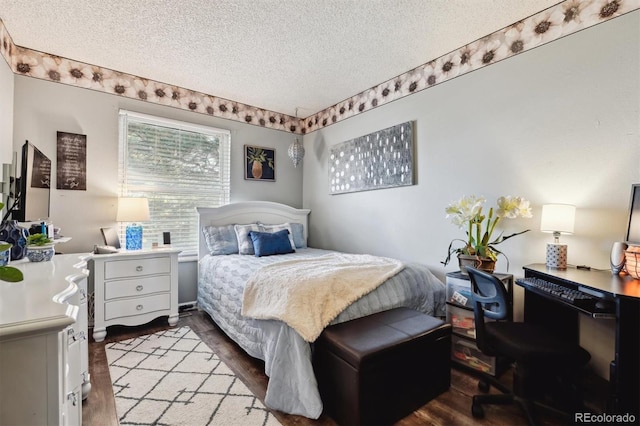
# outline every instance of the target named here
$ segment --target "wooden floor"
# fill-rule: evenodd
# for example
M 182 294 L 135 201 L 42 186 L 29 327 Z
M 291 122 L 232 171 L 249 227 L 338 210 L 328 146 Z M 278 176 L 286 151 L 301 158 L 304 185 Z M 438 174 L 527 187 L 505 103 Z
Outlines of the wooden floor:
M 478 393 L 477 380 L 471 375 L 457 369 L 452 369 L 451 388 L 396 424 L 402 426 L 431 425 L 453 425 L 457 426 L 472 425 L 501 425 L 510 426 L 526 424 L 526 420 L 517 406 L 485 406 L 485 419 L 477 420 L 471 416 L 471 396 Z M 106 341 L 99 343 L 89 342 L 89 358 L 92 389 L 88 397 L 83 403 L 83 424 L 104 426 L 118 425 L 108 366 L 104 348 L 105 343 L 151 333 L 168 328 L 166 318 L 156 320 L 144 326 L 136 327 L 109 327 Z M 247 355 L 216 326 L 207 314 L 197 311 L 189 311 L 181 314 L 178 326 L 189 326 L 226 363 L 257 397 L 264 401 L 268 378 L 264 374 L 264 363 Z M 331 418 L 323 414 L 318 420 L 311 420 L 304 417 L 284 414 L 275 410 L 274 414 L 283 425 L 336 425 Z M 586 397 L 588 406 L 597 412 L 603 412 L 603 400 L 606 390 L 606 382 L 592 377 L 590 388 L 595 388 Z M 559 425 L 567 423 L 555 418 L 539 415 L 539 425 Z M 503 376 L 507 384 L 511 374 L 507 372 Z

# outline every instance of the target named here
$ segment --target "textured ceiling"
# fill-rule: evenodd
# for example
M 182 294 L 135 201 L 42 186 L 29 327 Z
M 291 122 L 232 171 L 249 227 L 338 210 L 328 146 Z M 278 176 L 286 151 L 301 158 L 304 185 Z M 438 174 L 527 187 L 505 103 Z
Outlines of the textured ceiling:
M 225 1 L 195 0 L 0 0 L 0 16 L 16 45 L 182 87 L 277 112 L 306 117 L 391 78 L 555 4 L 557 0 L 245 0 Z

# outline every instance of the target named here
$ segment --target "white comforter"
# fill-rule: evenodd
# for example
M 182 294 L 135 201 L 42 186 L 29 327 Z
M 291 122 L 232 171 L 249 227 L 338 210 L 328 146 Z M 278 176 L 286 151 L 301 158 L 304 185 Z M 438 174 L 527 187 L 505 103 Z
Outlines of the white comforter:
M 250 355 L 265 361 L 265 372 L 269 377 L 265 404 L 270 408 L 315 419 L 322 413 L 322 405 L 311 361 L 311 345 L 289 326 L 279 320 L 258 320 L 245 317 L 241 315 L 244 286 L 252 274 L 263 266 L 286 260 L 327 255 L 329 251 L 314 249 L 299 249 L 294 254 L 260 257 L 242 255 L 206 256 L 201 259 L 199 266 L 198 307 L 206 311 L 219 326 Z M 445 296 L 445 286 L 424 265 L 408 264 L 405 268 L 374 290 L 347 307 L 332 323 L 337 323 L 398 307 L 405 306 L 433 315 L 444 316 Z
M 242 307 L 242 314 L 247 317 L 257 319 L 273 319 L 282 321 L 291 327 L 308 342 L 314 342 L 325 328 L 348 306 L 376 288 L 389 278 L 402 270 L 405 266 L 395 259 L 359 254 L 336 253 L 311 258 L 286 260 L 262 267 L 251 276 L 245 286 Z

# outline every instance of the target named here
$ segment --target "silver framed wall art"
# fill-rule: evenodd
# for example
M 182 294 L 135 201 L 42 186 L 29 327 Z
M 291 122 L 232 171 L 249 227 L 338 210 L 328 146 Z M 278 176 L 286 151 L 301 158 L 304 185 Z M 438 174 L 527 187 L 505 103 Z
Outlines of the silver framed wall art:
M 333 146 L 329 148 L 329 194 L 338 194 L 387 188 L 413 185 L 414 180 L 413 157 L 414 144 L 413 137 L 413 122 L 409 121 L 362 136 Z

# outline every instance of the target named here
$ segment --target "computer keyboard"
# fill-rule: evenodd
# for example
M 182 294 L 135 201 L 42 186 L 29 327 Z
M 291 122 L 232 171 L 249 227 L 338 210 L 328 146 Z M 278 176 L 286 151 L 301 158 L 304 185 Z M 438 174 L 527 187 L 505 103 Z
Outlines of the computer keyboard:
M 591 308 L 594 307 L 598 299 L 586 293 L 573 289 L 535 277 L 528 277 L 519 279 L 518 282 L 526 286 L 534 288 L 565 301 L 566 302 L 579 307 Z

